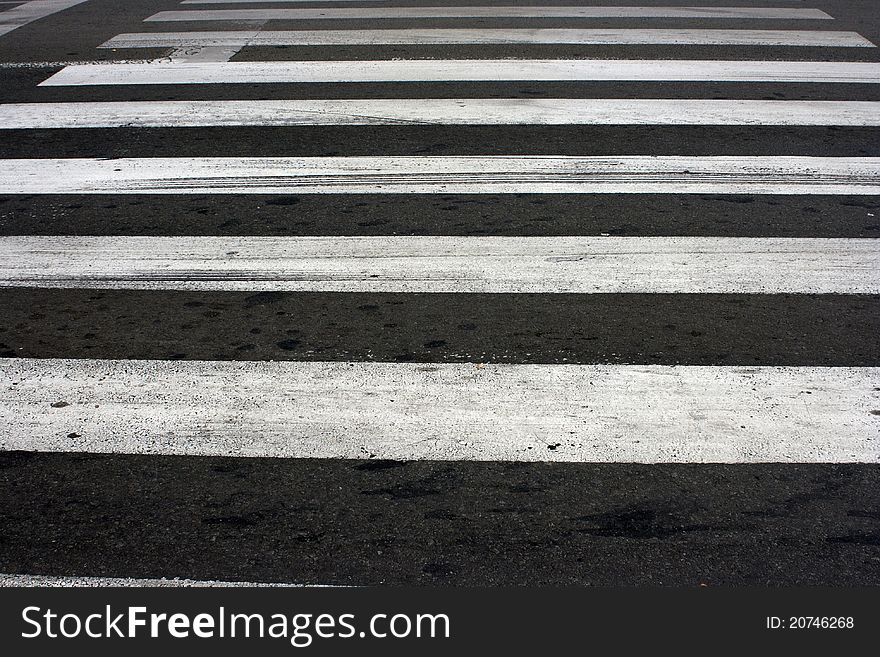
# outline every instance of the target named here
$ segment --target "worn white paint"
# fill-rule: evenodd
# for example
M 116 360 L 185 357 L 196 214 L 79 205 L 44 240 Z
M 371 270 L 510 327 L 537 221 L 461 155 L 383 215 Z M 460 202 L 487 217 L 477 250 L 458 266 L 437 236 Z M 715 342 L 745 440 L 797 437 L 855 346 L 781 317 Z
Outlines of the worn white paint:
M 745 82 L 880 83 L 880 63 L 868 62 L 766 61 L 672 60 L 502 60 L 395 60 L 357 61 L 279 61 L 127 64 L 119 63 L 69 66 L 42 82 L 40 86 L 267 83 L 475 81 L 480 82 L 519 81 L 641 81 Z
M 869 413 L 880 406 L 880 368 L 579 365 L 505 365 L 341 362 L 266 362 L 1 359 L 0 370 L 0 449 L 32 451 L 167 454 L 263 457 L 483 461 L 634 462 L 647 463 L 880 462 L 880 417 Z
M 819 9 L 803 8 L 711 7 L 697 7 L 579 6 L 573 7 L 551 6 L 474 6 L 470 7 L 373 7 L 242 9 L 163 11 L 146 18 L 147 22 L 192 21 L 300 20 L 319 19 L 409 19 L 442 18 L 616 18 L 636 19 L 675 18 L 725 19 L 832 20 L 831 16 Z
M 32 0 L 11 8 L 0 13 L 0 37 L 18 28 L 61 11 L 82 3 L 87 0 Z
M 553 29 L 489 28 L 441 29 L 420 28 L 410 29 L 264 31 L 166 32 L 120 34 L 102 44 L 101 48 L 129 48 L 207 46 L 236 46 L 399 45 L 438 44 L 568 44 L 591 45 L 627 44 L 813 46 L 818 47 L 875 47 L 872 42 L 855 32 L 802 30 L 694 29 Z
M 0 194 L 129 193 L 150 194 L 399 193 L 692 193 L 741 194 L 880 194 L 880 157 L 739 156 L 360 156 L 356 157 L 238 157 L 0 159 Z
M 0 105 L 0 129 L 245 126 L 377 125 L 785 125 L 815 125 L 880 126 L 880 102 L 868 101 L 669 100 L 621 99 L 493 99 L 414 99 L 159 101 L 43 103 L 17 103 Z
M 174 49 L 165 59 L 171 62 L 222 62 L 229 61 L 240 49 L 239 47 L 217 46 L 187 46 Z
M 63 288 L 346 292 L 465 293 L 880 293 L 880 240 L 848 238 L 623 237 L 463 237 L 442 236 L 284 237 L 13 236 L 0 238 L 0 286 Z
M 76 576 L 62 576 L 15 574 L 0 574 L 0 587 L 37 587 L 41 588 L 100 587 L 157 587 L 161 588 L 244 587 L 311 587 L 316 585 L 304 584 L 263 583 L 207 580 L 152 578 L 131 578 Z

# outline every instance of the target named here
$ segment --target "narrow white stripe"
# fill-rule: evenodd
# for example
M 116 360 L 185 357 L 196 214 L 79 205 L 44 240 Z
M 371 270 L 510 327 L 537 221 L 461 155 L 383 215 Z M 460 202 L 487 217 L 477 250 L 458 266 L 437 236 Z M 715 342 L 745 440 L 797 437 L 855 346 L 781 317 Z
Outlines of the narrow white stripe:
M 0 104 L 0 129 L 152 127 L 360 125 L 433 124 L 456 125 L 532 124 L 537 125 L 823 125 L 880 126 L 880 102 L 868 101 L 669 100 L 580 99 L 367 99 L 359 100 L 157 101 Z
M 0 286 L 58 288 L 356 292 L 457 293 L 880 293 L 880 239 L 828 238 L 629 237 L 161 237 L 17 236 L 0 238 Z
M 82 3 L 87 0 L 33 0 L 0 13 L 0 37 L 22 26 Z
M 874 47 L 873 43 L 856 32 L 836 31 L 761 30 L 684 29 L 411 29 L 264 31 L 256 33 L 252 31 L 185 32 L 175 33 L 131 33 L 121 34 L 102 44 L 102 48 L 217 46 L 337 45 L 445 44 L 612 44 L 741 45 L 856 47 Z
M 152 579 L 75 576 L 59 576 L 8 574 L 0 574 L 0 587 L 39 587 L 43 588 L 70 587 L 200 587 L 296 587 L 315 586 L 308 584 L 293 584 L 240 582 L 209 580 L 172 579 L 150 578 Z
M 483 461 L 636 462 L 645 463 L 880 462 L 880 417 L 869 413 L 880 405 L 880 368 L 555 365 L 500 365 L 338 362 L 261 362 L 1 359 L 0 364 L 0 448 L 34 451 L 206 455 L 262 457 Z
M 473 7 L 401 7 L 261 9 L 164 11 L 153 15 L 144 20 L 154 22 L 185 21 L 343 19 L 467 18 L 631 18 L 635 19 L 658 18 L 762 19 L 814 19 L 831 20 L 831 16 L 819 9 L 799 8 L 703 7 L 559 7 L 549 6 L 495 7 L 477 6 Z
M 485 82 L 510 81 L 599 81 L 603 80 L 644 81 L 771 82 L 880 83 L 880 64 L 872 62 L 663 60 L 379 60 L 375 61 L 283 61 L 196 63 L 101 64 L 68 66 L 45 81 L 40 86 L 269 83 L 474 81 Z
M 161 194 L 378 193 L 705 193 L 728 194 L 880 194 L 880 157 L 727 156 L 366 156 L 362 157 L 128 158 L 0 159 L 0 194 L 89 194 L 106 193 Z

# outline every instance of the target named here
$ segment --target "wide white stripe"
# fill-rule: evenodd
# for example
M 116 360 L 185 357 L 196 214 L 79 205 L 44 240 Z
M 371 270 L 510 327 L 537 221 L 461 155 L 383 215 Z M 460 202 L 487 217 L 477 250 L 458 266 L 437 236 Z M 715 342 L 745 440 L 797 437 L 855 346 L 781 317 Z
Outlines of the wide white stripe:
M 84 576 L 59 576 L 12 574 L 0 574 L 0 587 L 39 587 L 43 588 L 70 587 L 182 587 L 190 588 L 211 587 L 296 587 L 315 586 L 308 584 L 294 584 L 241 582 L 208 580 L 172 579 L 152 578 L 147 579 L 139 578 L 96 577 Z
M 855 32 L 836 31 L 681 29 L 493 29 L 396 29 L 355 30 L 255 31 L 236 31 L 149 33 L 127 33 L 119 35 L 102 44 L 102 48 L 214 46 L 342 45 L 459 44 L 596 44 L 745 45 L 855 47 L 875 47 L 872 42 Z
M 706 193 L 729 194 L 880 194 L 880 158 L 862 157 L 743 156 L 364 156 L 356 157 L 236 157 L 5 159 L 0 160 L 0 194 L 83 193 L 177 194 L 364 193 Z
M 0 13 L 0 37 L 18 28 L 40 19 L 82 3 L 87 0 L 33 0 L 12 8 Z
M 832 20 L 831 16 L 819 9 L 803 8 L 700 7 L 588 7 L 526 6 L 510 7 L 477 6 L 473 7 L 410 7 L 322 8 L 211 10 L 162 11 L 144 20 L 154 22 L 183 21 L 219 21 L 333 19 L 475 18 L 630 18 L 634 19 L 661 18 L 746 19 L 778 19 L 782 20 L 811 19 Z
M 880 462 L 880 417 L 870 413 L 880 405 L 880 368 L 575 365 L 503 365 L 337 362 L 261 362 L 1 359 L 0 368 L 0 450 L 207 455 L 265 457 L 486 461 L 634 462 L 647 463 Z
M 448 125 L 493 125 L 506 124 L 573 125 L 823 125 L 880 126 L 880 102 L 862 101 L 672 100 L 579 99 L 366 99 L 360 100 L 154 101 L 0 104 L 0 129 L 154 127 L 353 125 L 443 124 Z
M 285 83 L 349 82 L 544 81 L 594 81 L 611 80 L 628 81 L 765 82 L 880 83 L 880 64 L 872 62 L 668 60 L 378 60 L 374 61 L 282 61 L 130 64 L 118 63 L 68 66 L 43 82 L 39 86 L 180 84 Z
M 59 288 L 357 292 L 457 293 L 880 293 L 880 239 L 828 238 L 629 237 L 182 237 L 0 236 L 0 286 Z

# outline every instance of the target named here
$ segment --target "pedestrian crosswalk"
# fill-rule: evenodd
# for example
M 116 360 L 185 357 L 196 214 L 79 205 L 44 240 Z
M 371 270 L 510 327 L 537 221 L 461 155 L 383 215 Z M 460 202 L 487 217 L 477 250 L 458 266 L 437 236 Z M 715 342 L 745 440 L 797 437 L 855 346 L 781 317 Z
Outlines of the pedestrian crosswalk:
M 0 447 L 28 478 L 18 489 L 64 490 L 80 477 L 91 493 L 82 523 L 47 510 L 45 533 L 70 525 L 62 550 L 28 546 L 0 564 L 0 572 L 34 575 L 363 584 L 450 581 L 461 583 L 608 583 L 594 556 L 620 554 L 618 577 L 626 583 L 687 583 L 685 551 L 695 550 L 732 582 L 814 581 L 773 566 L 802 556 L 822 583 L 834 583 L 834 565 L 846 560 L 850 579 L 877 581 L 868 560 L 832 551 L 848 545 L 842 525 L 872 499 L 880 454 L 880 348 L 870 336 L 880 327 L 880 200 L 880 68 L 873 39 L 838 26 L 827 4 L 666 7 L 607 1 L 569 6 L 389 6 L 361 0 L 313 8 L 304 0 L 234 0 L 184 0 L 185 7 L 143 16 L 144 26 L 94 43 L 103 53 L 154 48 L 150 60 L 76 63 L 46 72 L 26 101 L 0 103 L 0 134 L 40 143 L 24 157 L 5 145 L 0 163 L 0 296 L 10 310 L 0 340 Z M 142 535 L 131 516 L 97 532 L 104 551 L 93 568 L 72 542 L 97 514 L 141 507 L 138 490 L 176 510 L 197 503 L 212 511 L 179 538 Z M 755 548 L 776 523 L 790 544 L 809 521 L 842 539 L 783 556 Z M 628 47 L 596 57 L 493 56 L 466 48 L 559 46 Z M 529 547 L 548 540 L 580 555 L 571 579 L 549 574 Z M 476 154 L 456 141 L 465 130 L 496 129 L 499 140 Z M 396 46 L 456 45 L 450 58 L 397 57 Z M 160 554 L 141 568 L 126 561 L 118 546 L 137 539 Z M 215 487 L 232 476 L 283 483 L 264 493 Z M 682 545 L 598 544 L 596 540 L 654 540 L 695 524 Z M 539 130 L 550 126 L 571 135 L 563 154 L 548 154 Z M 657 129 L 671 130 L 682 148 L 660 153 L 643 146 Z M 316 48 L 315 59 L 259 58 L 275 46 Z M 228 524 L 238 530 L 198 555 L 207 533 Z M 842 129 L 865 130 L 850 153 L 833 138 Z M 314 134 L 346 128 L 340 148 L 324 148 Z M 205 155 L 219 140 L 247 144 L 248 152 Z M 352 500 L 351 477 L 386 477 Z M 639 47 L 680 47 L 671 58 L 639 57 Z M 810 152 L 792 152 L 786 130 L 799 130 Z M 602 130 L 634 130 L 635 144 L 619 144 Z M 426 136 L 420 151 L 398 137 L 403 129 Z M 719 58 L 688 56 L 694 45 L 723 49 Z M 780 50 L 785 56 L 751 59 L 750 46 Z M 308 556 L 284 566 L 291 539 Z M 370 46 L 371 59 L 351 59 L 347 46 Z M 737 152 L 713 139 L 732 129 Z M 558 485 L 564 511 L 545 509 Z M 500 518 L 519 503 L 529 519 Z M 754 145 L 757 128 L 780 137 Z M 167 22 L 187 22 L 183 32 L 160 31 Z M 260 541 L 276 546 L 261 565 Z M 103 462 L 114 473 L 90 482 Z M 706 155 L 684 154 L 697 139 Z M 614 235 L 593 227 L 613 219 Z M 504 130 L 527 135 L 509 145 Z M 259 524 L 275 519 L 284 536 Z M 587 504 L 570 487 L 592 491 Z M 819 507 L 804 501 L 818 487 Z M 812 48 L 836 52 L 815 60 Z

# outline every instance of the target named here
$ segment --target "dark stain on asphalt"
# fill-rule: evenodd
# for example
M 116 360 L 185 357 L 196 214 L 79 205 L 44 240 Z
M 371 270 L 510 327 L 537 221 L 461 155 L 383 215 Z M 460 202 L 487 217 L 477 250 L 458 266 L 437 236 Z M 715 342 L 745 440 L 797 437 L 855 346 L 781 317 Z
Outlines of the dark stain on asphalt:
M 406 484 L 402 484 L 397 486 L 361 491 L 361 495 L 369 495 L 388 496 L 394 500 L 399 500 L 417 498 L 438 495 L 442 492 L 439 489 Z
M 266 291 L 248 295 L 244 300 L 244 304 L 246 308 L 267 304 L 273 304 L 281 301 L 287 296 L 287 293 L 274 291 Z
M 423 566 L 423 572 L 436 577 L 442 577 L 451 574 L 452 570 L 449 566 L 439 563 L 428 563 Z
M 235 527 L 246 527 L 259 525 L 262 521 L 262 516 L 259 514 L 254 514 L 247 516 L 223 516 L 203 518 L 202 522 L 206 524 L 214 524 Z
M 580 528 L 576 530 L 594 536 L 639 539 L 661 539 L 686 533 L 723 529 L 723 527 L 694 523 L 686 516 L 667 507 L 654 508 L 644 506 L 622 510 L 588 515 L 576 519 L 592 526 Z
M 355 467 L 355 469 L 361 471 L 377 471 L 405 467 L 408 463 L 405 461 L 386 459 L 376 459 L 358 463 Z
M 266 200 L 265 202 L 267 205 L 280 206 L 287 206 L 294 205 L 300 203 L 300 198 L 295 196 L 285 196 L 283 197 L 279 197 Z
M 873 546 L 880 546 L 880 534 L 849 534 L 849 535 L 829 537 L 827 541 L 831 543 L 838 543 L 853 544 Z

